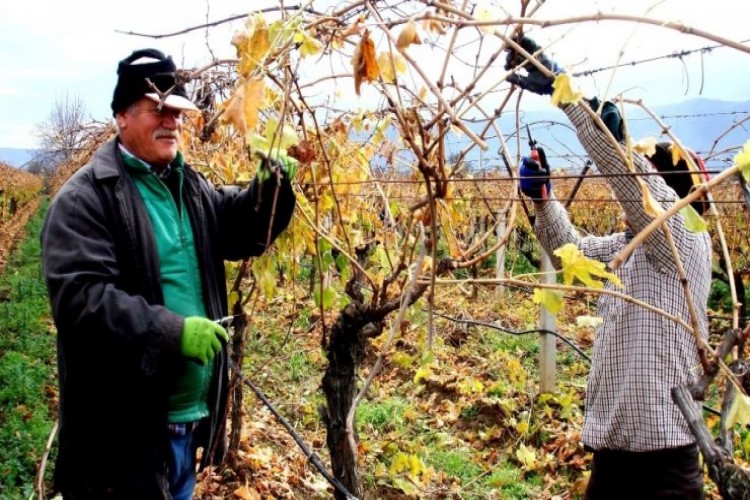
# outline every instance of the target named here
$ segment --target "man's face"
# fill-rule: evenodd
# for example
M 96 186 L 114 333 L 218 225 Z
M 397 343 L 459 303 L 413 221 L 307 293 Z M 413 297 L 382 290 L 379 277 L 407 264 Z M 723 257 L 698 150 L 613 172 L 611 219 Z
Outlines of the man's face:
M 158 111 L 157 103 L 145 97 L 135 103 L 116 115 L 120 138 L 123 144 L 128 150 L 139 158 L 156 168 L 162 168 L 168 165 L 176 156 L 178 150 L 180 134 L 182 130 L 182 111 L 165 107 Z

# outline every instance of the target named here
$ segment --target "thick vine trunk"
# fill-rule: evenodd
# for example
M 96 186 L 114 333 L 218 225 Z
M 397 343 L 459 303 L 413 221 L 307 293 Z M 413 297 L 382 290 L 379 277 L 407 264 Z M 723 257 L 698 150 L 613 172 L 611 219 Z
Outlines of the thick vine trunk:
M 241 371 L 242 362 L 247 340 L 245 333 L 247 323 L 244 314 L 241 314 L 242 310 L 241 300 L 238 299 L 234 305 L 232 313 L 235 317 L 234 324 L 234 334 L 232 342 L 232 362 L 231 366 L 235 367 L 231 374 L 230 383 L 231 392 L 230 396 L 231 412 L 231 431 L 229 441 L 229 451 L 230 458 L 236 456 L 239 449 L 242 427 L 243 403 L 243 385 L 239 378 Z
M 730 454 L 724 449 L 716 444 L 701 415 L 696 409 L 689 389 L 685 387 L 674 387 L 672 391 L 672 398 L 684 416 L 691 431 L 696 438 L 699 449 L 700 449 L 710 477 L 718 487 L 723 499 L 740 500 L 750 500 L 750 475 L 748 471 L 735 464 Z
M 369 321 L 367 308 L 355 302 L 346 306 L 331 329 L 327 357 L 329 362 L 322 383 L 327 405 L 323 415 L 327 431 L 327 445 L 330 451 L 333 474 L 352 495 L 360 498 L 362 492 L 358 474 L 357 449 L 351 445 L 356 442 L 356 435 L 350 440 L 346 427 L 346 419 L 356 394 L 356 377 L 365 349 L 367 341 L 378 328 L 382 331 L 382 326 Z M 346 498 L 343 493 L 336 491 L 335 498 L 342 500 Z

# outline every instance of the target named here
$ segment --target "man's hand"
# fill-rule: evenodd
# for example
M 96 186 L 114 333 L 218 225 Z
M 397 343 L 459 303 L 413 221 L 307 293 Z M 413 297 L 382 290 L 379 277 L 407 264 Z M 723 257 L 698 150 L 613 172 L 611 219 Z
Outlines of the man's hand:
M 531 63 L 527 62 L 524 68 L 527 74 L 525 77 L 517 72 L 511 73 L 506 79 L 511 83 L 531 92 L 542 95 L 551 95 L 553 92 L 553 85 L 554 78 L 545 75 Z M 506 58 L 505 69 L 510 70 L 515 68 L 527 60 L 519 53 L 509 46 Z M 557 64 L 542 53 L 538 53 L 535 57 L 541 64 L 555 73 L 562 72 Z M 532 39 L 525 36 L 518 42 L 525 51 L 532 55 L 541 49 Z
M 281 152 L 275 160 L 267 156 L 261 156 L 261 163 L 257 171 L 257 177 L 260 182 L 264 182 L 270 177 L 272 173 L 278 170 L 291 182 L 293 181 L 298 169 L 299 163 L 297 159 L 289 156 L 285 153 Z
M 222 349 L 221 338 L 224 342 L 228 341 L 228 335 L 225 329 L 221 325 L 206 318 L 195 316 L 191 316 L 185 318 L 181 342 L 181 351 L 184 356 L 195 359 L 201 364 L 205 365 L 210 360 Z
M 551 184 L 548 173 L 540 167 L 539 163 L 528 157 L 523 157 L 519 171 L 520 179 L 520 188 L 523 193 L 537 202 L 547 200 L 551 191 Z

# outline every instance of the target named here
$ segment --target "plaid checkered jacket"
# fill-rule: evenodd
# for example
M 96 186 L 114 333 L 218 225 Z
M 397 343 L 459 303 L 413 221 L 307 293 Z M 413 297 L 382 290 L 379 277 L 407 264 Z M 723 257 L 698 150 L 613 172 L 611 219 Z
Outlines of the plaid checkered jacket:
M 601 295 L 597 305 L 597 313 L 604 321 L 597 331 L 593 349 L 593 358 L 586 396 L 585 418 L 582 439 L 592 449 L 612 449 L 632 451 L 647 451 L 682 446 L 696 441 L 670 395 L 670 388 L 694 381 L 700 371 L 696 343 L 691 333 L 676 323 L 641 307 L 609 295 Z M 639 246 L 617 272 L 625 289 L 607 283 L 606 288 L 620 291 L 678 317 L 690 324 L 688 305 L 672 254 L 663 232 L 655 231 Z M 575 243 L 588 258 L 609 262 L 629 241 L 628 233 L 618 233 L 603 237 L 591 236 L 581 237 L 571 223 L 563 206 L 553 199 L 537 207 L 535 230 L 539 240 L 556 265 L 552 251 L 567 243 Z M 700 334 L 707 336 L 707 318 L 705 313 L 711 278 L 711 242 L 708 233 L 694 233 L 686 228 L 682 216 L 678 213 L 667 222 L 685 270 L 694 302 L 699 311 Z M 629 171 L 613 146 L 584 110 L 577 106 L 566 105 L 563 109 L 575 127 L 582 145 L 603 174 L 615 174 Z M 633 231 L 637 233 L 653 219 L 644 212 L 640 185 L 634 176 L 610 177 L 610 184 L 623 209 Z M 667 209 L 678 197 L 659 175 L 643 176 L 655 200 Z M 641 173 L 654 170 L 645 157 L 634 153 L 634 168 Z

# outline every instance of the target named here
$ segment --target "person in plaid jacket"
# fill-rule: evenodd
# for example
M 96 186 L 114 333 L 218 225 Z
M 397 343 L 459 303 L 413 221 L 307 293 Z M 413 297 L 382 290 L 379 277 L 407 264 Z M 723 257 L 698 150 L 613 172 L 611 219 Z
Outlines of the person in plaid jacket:
M 597 302 L 597 315 L 604 320 L 596 331 L 591 370 L 588 381 L 582 441 L 593 457 L 586 499 L 636 498 L 702 498 L 703 481 L 697 446 L 684 418 L 672 400 L 670 391 L 673 387 L 693 382 L 699 374 L 698 348 L 693 334 L 681 325 L 643 307 L 604 293 Z M 548 255 L 565 244 L 573 243 L 589 258 L 608 263 L 640 232 L 654 219 L 645 210 L 640 182 L 645 183 L 652 196 L 665 210 L 691 190 L 693 181 L 684 158 L 674 165 L 667 143 L 657 144 L 655 153 L 649 157 L 633 152 L 633 166 L 636 173 L 648 174 L 658 170 L 662 175 L 626 176 L 631 171 L 605 132 L 580 105 L 566 104 L 560 107 L 566 113 L 587 153 L 607 179 L 625 214 L 628 230 L 605 236 L 581 236 L 572 224 L 564 207 L 554 196 L 548 173 L 530 158 L 524 158 L 520 169 L 521 191 L 534 200 L 536 211 L 534 231 Z M 690 324 L 689 305 L 668 240 L 663 231 L 655 231 L 649 235 L 616 272 L 624 287 L 621 291 L 640 301 L 650 304 Z M 711 241 L 707 232 L 694 232 L 687 228 L 683 216 L 679 213 L 668 220 L 667 224 L 685 271 L 693 301 L 698 310 L 698 324 L 702 337 L 707 337 L 706 308 L 711 279 Z M 525 89 L 540 94 L 552 94 L 552 80 L 527 63 L 525 73 L 512 72 L 507 80 Z M 625 151 L 621 117 L 615 105 L 605 101 L 601 112 L 602 121 Z M 505 69 L 514 69 L 523 59 L 510 49 Z M 537 53 L 540 47 L 524 36 L 519 42 L 529 54 Z M 557 66 L 541 53 L 535 56 L 548 68 L 557 72 Z M 701 214 L 706 208 L 705 201 L 699 200 L 692 205 Z M 706 170 L 699 157 L 690 152 L 697 165 Z M 595 111 L 600 107 L 597 99 L 588 102 Z

